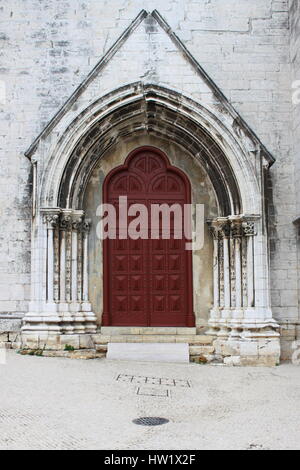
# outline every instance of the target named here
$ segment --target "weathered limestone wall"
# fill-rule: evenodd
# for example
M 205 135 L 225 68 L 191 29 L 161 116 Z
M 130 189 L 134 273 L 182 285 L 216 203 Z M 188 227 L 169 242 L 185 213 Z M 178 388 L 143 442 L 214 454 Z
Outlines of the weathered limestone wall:
M 292 79 L 294 83 L 295 91 L 294 100 L 293 113 L 294 123 L 293 121 L 294 141 L 294 150 L 297 180 L 299 182 L 300 170 L 300 157 L 299 159 L 300 150 L 300 92 L 297 91 L 300 89 L 300 0 L 291 0 L 290 5 L 291 42 L 291 51 L 292 73 Z M 297 216 L 300 216 L 300 185 L 296 183 L 297 203 Z
M 297 206 L 295 219 L 297 220 L 296 229 L 300 236 L 300 186 L 299 182 L 300 174 L 300 0 L 291 0 L 290 4 L 291 56 L 292 73 L 291 79 L 293 90 L 293 126 L 294 146 L 293 150 L 295 165 L 295 174 L 296 178 L 295 182 Z M 284 325 L 282 347 L 284 357 L 290 357 L 290 345 L 295 339 L 300 340 L 300 327 L 299 323 L 300 317 L 300 311 L 298 317 L 298 322 L 290 322 Z M 300 237 L 298 237 L 298 307 L 299 309 L 300 275 Z
M 296 214 L 293 147 L 292 142 L 293 131 L 291 110 L 289 6 L 287 0 L 171 0 L 158 1 L 120 0 L 74 0 L 70 2 L 59 0 L 40 2 L 36 0 L 0 0 L 1 25 L 0 30 L 1 54 L 0 79 L 6 86 L 6 101 L 1 103 L 1 125 L 0 214 L 2 226 L 0 250 L 0 316 L 26 312 L 29 295 L 30 234 L 29 230 L 30 206 L 30 166 L 22 154 L 39 132 L 118 37 L 143 8 L 150 10 L 157 8 L 196 58 L 277 159 L 270 175 L 270 192 L 272 199 L 270 218 L 272 285 L 272 303 L 276 320 L 295 322 L 299 319 L 298 302 L 296 233 L 293 224 Z M 150 78 L 154 83 L 159 74 L 157 69 L 164 64 L 157 64 L 154 53 L 152 57 L 139 57 L 143 61 L 151 61 L 153 71 Z M 172 68 L 171 52 L 168 65 L 176 82 L 176 67 Z M 118 58 L 130 69 L 129 58 L 125 55 Z M 137 56 L 141 55 L 138 41 L 134 46 Z M 103 87 L 110 88 L 103 78 Z M 122 82 L 128 83 L 125 74 Z

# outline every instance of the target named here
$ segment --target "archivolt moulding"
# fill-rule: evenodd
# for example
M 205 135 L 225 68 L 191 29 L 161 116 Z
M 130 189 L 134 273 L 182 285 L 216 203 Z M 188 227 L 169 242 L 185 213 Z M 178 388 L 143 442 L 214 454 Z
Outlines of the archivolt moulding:
M 80 198 L 79 190 L 85 188 L 87 172 L 99 157 L 119 139 L 134 132 L 144 131 L 162 135 L 184 146 L 197 158 L 209 174 L 217 195 L 221 209 L 220 215 L 228 215 L 242 213 L 257 214 L 261 213 L 260 182 L 261 175 L 256 173 L 257 160 L 264 158 L 259 147 L 255 142 L 250 150 L 245 145 L 246 140 L 241 139 L 236 130 L 236 123 L 224 116 L 223 122 L 209 110 L 187 97 L 174 91 L 154 85 L 146 85 L 135 83 L 115 91 L 97 101 L 77 117 L 52 148 L 50 155 L 44 155 L 45 169 L 41 178 L 41 189 L 39 195 L 40 205 L 46 207 L 54 207 L 62 204 L 69 208 L 77 206 Z

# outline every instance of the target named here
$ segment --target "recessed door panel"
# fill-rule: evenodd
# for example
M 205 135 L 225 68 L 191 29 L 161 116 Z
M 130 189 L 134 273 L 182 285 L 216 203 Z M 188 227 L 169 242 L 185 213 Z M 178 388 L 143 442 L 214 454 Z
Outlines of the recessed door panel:
M 104 182 L 104 202 L 114 204 L 117 209 L 117 221 L 120 213 L 118 202 L 120 196 L 128 196 L 128 207 L 142 203 L 148 210 L 148 225 L 139 227 L 142 237 L 138 239 L 104 240 L 104 310 L 103 325 L 108 326 L 179 327 L 194 326 L 192 283 L 192 259 L 191 252 L 185 250 L 186 241 L 184 237 L 183 222 L 179 228 L 175 223 L 174 216 L 171 212 L 171 226 L 169 232 L 162 223 L 162 214 L 156 233 L 157 239 L 151 239 L 151 212 L 153 204 L 170 207 L 177 203 L 180 207 L 190 203 L 190 185 L 186 176 L 179 170 L 171 166 L 166 156 L 157 149 L 146 147 L 133 152 L 127 159 L 125 165 L 112 171 Z M 117 226 L 117 237 L 126 231 Z M 135 218 L 132 214 L 127 220 L 129 226 Z M 181 239 L 177 238 L 181 231 Z

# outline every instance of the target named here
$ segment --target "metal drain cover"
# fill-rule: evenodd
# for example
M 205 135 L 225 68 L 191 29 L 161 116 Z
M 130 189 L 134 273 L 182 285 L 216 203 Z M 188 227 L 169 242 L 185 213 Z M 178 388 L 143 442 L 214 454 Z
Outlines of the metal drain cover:
M 133 423 L 142 426 L 158 426 L 169 423 L 169 420 L 168 420 L 164 418 L 156 417 L 143 417 L 141 418 L 140 418 L 133 420 Z

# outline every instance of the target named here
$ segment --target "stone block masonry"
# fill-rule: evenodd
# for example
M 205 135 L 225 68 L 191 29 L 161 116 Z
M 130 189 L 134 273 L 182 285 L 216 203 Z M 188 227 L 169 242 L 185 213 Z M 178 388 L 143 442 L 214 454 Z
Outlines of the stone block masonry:
M 293 153 L 295 165 L 296 185 L 296 201 L 297 205 L 296 209 L 295 228 L 297 232 L 298 279 L 298 306 L 300 301 L 300 278 L 299 274 L 300 270 L 300 187 L 299 183 L 300 171 L 300 95 L 300 13 L 300 4 L 299 0 L 290 0 L 290 17 L 291 39 L 291 71 L 293 86 L 293 91 L 297 93 L 297 100 L 294 96 L 293 105 Z M 283 345 L 283 354 L 285 358 L 290 358 L 291 354 L 291 340 L 300 340 L 299 317 L 299 306 L 298 308 L 298 322 L 290 321 L 282 326 L 285 334 Z

